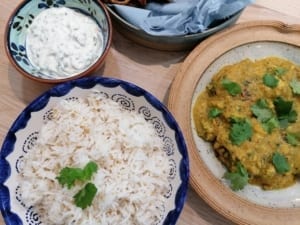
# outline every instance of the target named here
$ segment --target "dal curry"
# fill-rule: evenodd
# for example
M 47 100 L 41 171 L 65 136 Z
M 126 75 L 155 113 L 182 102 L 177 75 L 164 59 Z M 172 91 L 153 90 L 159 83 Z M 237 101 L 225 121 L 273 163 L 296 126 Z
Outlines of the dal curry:
M 240 190 L 248 183 L 258 185 L 265 189 L 278 189 L 288 187 L 295 183 L 297 175 L 300 174 L 300 125 L 298 113 L 300 112 L 300 67 L 285 59 L 274 57 L 269 57 L 254 61 L 247 59 L 235 64 L 225 66 L 213 77 L 210 83 L 198 97 L 193 108 L 193 117 L 198 135 L 205 140 L 211 142 L 217 158 L 225 165 L 228 170 L 225 174 L 225 178 L 229 179 L 233 190 Z

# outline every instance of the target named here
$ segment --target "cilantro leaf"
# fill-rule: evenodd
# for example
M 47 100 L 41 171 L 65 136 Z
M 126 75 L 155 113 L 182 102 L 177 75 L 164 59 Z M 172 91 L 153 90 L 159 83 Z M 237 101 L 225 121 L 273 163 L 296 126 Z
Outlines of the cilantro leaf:
M 222 80 L 222 84 L 223 88 L 225 88 L 230 95 L 235 96 L 241 93 L 242 91 L 242 90 L 239 84 L 235 82 L 229 80 L 229 79 L 226 78 Z
M 279 123 L 273 112 L 271 108 L 269 108 L 267 101 L 264 99 L 258 99 L 255 104 L 251 106 L 251 110 L 253 114 L 257 117 L 257 119 L 261 122 L 262 126 L 266 132 L 271 133 L 273 129 L 279 126 Z
M 58 177 L 56 177 L 56 178 L 62 186 L 67 185 L 68 189 L 69 189 L 74 186 L 76 180 L 83 181 L 91 180 L 92 174 L 96 172 L 98 168 L 97 169 L 97 164 L 93 162 L 89 162 L 84 168 L 85 169 L 77 168 L 66 167 L 61 170 Z
M 275 109 L 280 125 L 282 128 L 286 128 L 287 127 L 289 123 L 294 123 L 297 119 L 297 112 L 291 108 L 293 107 L 293 101 L 286 101 L 282 98 L 281 97 L 277 97 L 273 102 L 274 103 Z
M 296 111 L 294 110 L 293 110 L 289 112 L 288 117 L 288 122 L 292 123 L 296 122 L 297 118 L 297 114 L 298 115 Z
M 67 185 L 68 189 L 69 189 L 73 186 L 74 186 L 76 180 L 80 179 L 82 175 L 82 170 L 80 168 L 76 168 L 64 167 L 60 172 L 59 176 L 56 178 L 62 186 Z
M 270 74 L 265 74 L 263 77 L 263 83 L 267 86 L 271 88 L 273 88 L 277 87 L 279 81 L 274 75 Z
M 231 189 L 235 191 L 243 189 L 247 184 L 249 179 L 247 171 L 244 167 L 239 161 L 236 166 L 236 171 L 234 172 L 226 172 L 224 175 L 224 177 L 230 181 L 231 185 Z
M 96 173 L 98 168 L 97 164 L 93 162 L 89 162 L 84 168 L 83 171 L 83 175 L 82 179 L 83 181 L 88 180 L 90 180 L 94 172 L 95 173 Z
M 87 183 L 84 188 L 83 188 L 77 193 L 73 196 L 76 206 L 80 207 L 80 208 L 84 209 L 92 204 L 92 202 L 97 192 L 97 190 L 96 186 L 92 183 Z
M 273 101 L 275 108 L 276 112 L 279 117 L 284 116 L 286 116 L 291 111 L 293 104 L 293 102 L 291 101 L 285 101 L 282 97 L 278 97 Z
M 272 162 L 277 172 L 277 173 L 282 174 L 283 174 L 289 171 L 290 170 L 290 166 L 285 156 L 278 152 L 273 153 Z
M 296 80 L 298 79 L 293 79 L 290 83 L 290 87 L 292 88 L 292 92 L 295 94 L 299 95 L 300 93 L 300 81 Z
M 274 129 L 278 127 L 279 127 L 279 122 L 277 118 L 275 117 L 273 117 L 271 118 L 265 122 L 262 123 L 262 125 L 265 131 L 270 134 L 273 130 Z
M 288 70 L 282 67 L 277 67 L 271 71 L 267 72 L 263 77 L 263 83 L 267 86 L 271 88 L 274 88 L 278 86 L 279 81 L 278 77 L 280 77 L 286 73 L 287 71 Z
M 222 112 L 223 111 L 217 108 L 212 108 L 210 109 L 208 114 L 209 118 L 215 118 L 219 116 L 219 114 L 220 116 Z
M 299 144 L 299 139 L 300 135 L 298 134 L 287 133 L 286 138 L 287 143 L 288 143 L 293 146 L 298 146 Z
M 244 141 L 248 140 L 252 137 L 253 133 L 253 130 L 251 124 L 248 120 L 244 119 L 236 119 L 231 122 L 233 122 L 230 129 L 229 138 L 234 145 L 241 145 Z
M 271 109 L 270 109 L 266 100 L 264 99 L 258 99 L 255 104 L 251 106 L 251 110 L 252 112 L 257 118 L 260 122 L 265 122 L 272 118 L 273 117 L 273 113 Z
M 279 76 L 280 76 L 284 75 L 287 71 L 287 69 L 282 67 L 277 67 L 276 69 L 275 67 L 274 74 L 274 75 Z

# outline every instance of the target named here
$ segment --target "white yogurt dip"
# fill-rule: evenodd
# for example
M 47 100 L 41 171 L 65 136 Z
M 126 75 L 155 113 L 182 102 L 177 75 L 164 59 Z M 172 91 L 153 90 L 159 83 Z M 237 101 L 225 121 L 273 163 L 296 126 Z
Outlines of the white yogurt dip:
M 30 61 L 42 74 L 49 75 L 53 78 L 59 79 L 69 77 L 80 73 L 92 65 L 101 55 L 103 51 L 103 37 L 101 29 L 93 19 L 72 9 L 63 7 L 64 8 L 50 8 L 40 13 L 33 21 L 28 30 L 26 41 L 27 54 Z

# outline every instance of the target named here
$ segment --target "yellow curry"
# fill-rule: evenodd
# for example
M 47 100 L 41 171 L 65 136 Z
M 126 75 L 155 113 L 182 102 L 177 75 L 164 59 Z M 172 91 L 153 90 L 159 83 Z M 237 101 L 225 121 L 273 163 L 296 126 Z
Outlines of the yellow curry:
M 300 71 L 300 67 L 285 59 L 274 57 L 269 57 L 254 61 L 247 59 L 235 64 L 223 67 L 212 79 L 206 90 L 199 95 L 193 108 L 193 116 L 198 135 L 205 140 L 212 143 L 217 158 L 225 165 L 228 170 L 225 175 L 231 182 L 231 187 L 235 190 L 242 189 L 246 182 L 260 186 L 264 189 L 276 189 L 288 187 L 295 183 L 296 178 L 300 171 L 300 121 Z

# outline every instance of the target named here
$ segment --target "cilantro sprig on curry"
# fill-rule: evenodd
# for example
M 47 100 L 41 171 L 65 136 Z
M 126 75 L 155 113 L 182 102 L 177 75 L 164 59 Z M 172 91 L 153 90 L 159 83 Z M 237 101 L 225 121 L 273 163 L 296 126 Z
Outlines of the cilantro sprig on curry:
M 205 140 L 211 142 L 217 158 L 224 164 L 227 169 L 224 177 L 230 181 L 231 189 L 236 190 L 243 189 L 247 183 L 258 185 L 267 190 L 284 188 L 294 184 L 300 171 L 300 120 L 298 115 L 300 111 L 300 67 L 285 59 L 274 57 L 268 57 L 263 59 L 254 61 L 247 59 L 235 64 L 223 67 L 212 79 L 206 90 L 199 95 L 193 109 L 193 116 L 198 135 Z

